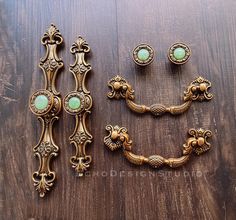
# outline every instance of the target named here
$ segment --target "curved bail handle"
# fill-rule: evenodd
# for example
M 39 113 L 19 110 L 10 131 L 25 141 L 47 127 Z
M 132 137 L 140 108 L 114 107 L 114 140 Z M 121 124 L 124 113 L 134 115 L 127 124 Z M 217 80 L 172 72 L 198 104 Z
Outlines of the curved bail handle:
M 212 136 L 212 132 L 209 130 L 205 130 L 201 128 L 199 129 L 190 129 L 188 133 L 189 133 L 190 137 L 184 142 L 182 149 L 182 154 L 180 157 L 170 158 L 165 158 L 160 155 L 154 155 L 147 157 L 141 155 L 137 155 L 132 152 L 132 145 L 133 143 L 129 136 L 127 129 L 124 127 L 119 127 L 118 125 L 114 126 L 110 125 L 106 125 L 106 130 L 110 133 L 104 137 L 104 144 L 112 151 L 122 148 L 125 156 L 128 160 L 130 162 L 137 165 L 142 165 L 146 163 L 155 168 L 158 168 L 162 166 L 166 165 L 172 168 L 178 167 L 183 165 L 189 160 L 190 156 L 193 152 L 199 155 L 209 150 L 211 146 L 207 139 Z
M 131 85 L 125 79 L 118 75 L 108 81 L 108 87 L 112 90 L 106 95 L 111 99 L 115 98 L 116 99 L 125 99 L 128 107 L 133 111 L 137 113 L 141 113 L 149 112 L 155 116 L 160 116 L 166 113 L 169 113 L 173 115 L 181 114 L 188 110 L 194 100 L 201 101 L 207 100 L 206 101 L 213 99 L 213 95 L 208 91 L 211 87 L 211 83 L 207 80 L 202 77 L 199 77 L 192 81 L 184 93 L 184 100 L 183 104 L 170 106 L 168 107 L 163 104 L 153 104 L 149 106 L 144 105 L 135 103 L 135 96 L 134 91 Z

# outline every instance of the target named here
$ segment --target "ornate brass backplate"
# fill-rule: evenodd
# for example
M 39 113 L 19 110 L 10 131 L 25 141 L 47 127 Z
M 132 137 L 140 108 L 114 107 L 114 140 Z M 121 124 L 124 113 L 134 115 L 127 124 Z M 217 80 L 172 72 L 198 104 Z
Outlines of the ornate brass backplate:
M 46 192 L 50 190 L 54 183 L 56 176 L 55 172 L 50 169 L 51 158 L 58 155 L 59 148 L 54 142 L 52 128 L 55 121 L 59 119 L 58 115 L 61 110 L 61 100 L 59 92 L 55 89 L 55 82 L 58 70 L 62 68 L 63 64 L 62 60 L 58 58 L 56 49 L 58 45 L 62 44 L 63 40 L 61 34 L 54 24 L 52 24 L 43 36 L 41 42 L 46 48 L 46 53 L 44 57 L 40 61 L 39 66 L 42 70 L 44 75 L 45 80 L 45 84 L 44 89 L 39 90 L 34 93 L 31 97 L 29 102 L 29 106 L 33 114 L 37 116 L 40 121 L 42 125 L 42 129 L 41 136 L 37 145 L 33 149 L 34 155 L 38 157 L 39 161 L 39 167 L 37 171 L 33 173 L 32 178 L 37 191 L 39 192 L 40 197 L 44 197 Z
M 211 100 L 214 96 L 208 92 L 209 88 L 211 87 L 211 83 L 207 80 L 202 77 L 199 77 L 192 81 L 184 93 L 184 103 L 180 105 L 172 106 L 168 107 L 162 104 L 154 104 L 150 106 L 136 104 L 134 101 L 135 99 L 134 91 L 132 87 L 125 79 L 118 75 L 108 81 L 108 86 L 112 89 L 108 94 L 109 98 L 121 99 L 121 98 L 125 99 L 128 106 L 132 111 L 139 113 L 151 112 L 155 116 L 160 116 L 165 113 L 169 113 L 173 115 L 181 114 L 182 113 L 189 109 L 193 101 L 197 100 L 198 101 Z
M 88 144 L 92 142 L 92 136 L 87 129 L 86 124 L 86 118 L 89 113 L 92 106 L 92 98 L 89 91 L 85 88 L 85 81 L 87 73 L 91 70 L 91 65 L 85 62 L 85 55 L 91 50 L 87 43 L 80 35 L 70 49 L 71 53 L 75 55 L 75 62 L 70 67 L 70 71 L 73 75 L 75 79 L 76 85 L 75 90 L 66 95 L 64 99 L 64 108 L 66 112 L 70 114 L 75 116 L 76 122 L 75 128 L 73 134 L 69 138 L 70 143 L 74 145 L 76 149 L 75 155 L 70 158 L 70 162 L 72 166 L 81 177 L 84 173 L 89 167 L 92 159 L 91 155 L 87 155 L 85 149 Z
M 127 128 L 123 127 L 107 125 L 106 129 L 109 133 L 104 139 L 104 144 L 112 151 L 113 151 L 122 147 L 124 155 L 128 160 L 128 161 L 134 164 L 139 165 L 148 164 L 154 168 L 158 168 L 166 165 L 172 168 L 178 167 L 183 165 L 189 160 L 190 156 L 193 152 L 199 155 L 209 150 L 211 146 L 207 139 L 212 136 L 212 132 L 209 130 L 205 130 L 201 128 L 199 129 L 190 129 L 188 133 L 189 133 L 190 137 L 186 140 L 182 147 L 182 156 L 175 158 L 165 158 L 159 155 L 154 155 L 147 157 L 141 155 L 137 155 L 132 152 L 133 143 L 128 133 Z

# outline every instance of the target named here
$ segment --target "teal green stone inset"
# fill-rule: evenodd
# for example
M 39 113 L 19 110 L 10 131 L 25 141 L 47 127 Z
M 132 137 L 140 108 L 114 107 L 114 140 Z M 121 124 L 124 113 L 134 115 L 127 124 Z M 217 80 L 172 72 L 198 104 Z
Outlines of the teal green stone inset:
M 69 99 L 68 104 L 70 108 L 74 110 L 80 108 L 81 104 L 81 100 L 77 97 L 73 97 Z
M 183 48 L 179 47 L 175 49 L 173 53 L 175 59 L 180 60 L 181 60 L 186 56 L 186 52 Z
M 45 109 L 48 105 L 49 101 L 47 97 L 48 96 L 42 95 L 38 95 L 35 99 L 34 103 L 35 107 L 39 110 L 41 110 Z
M 137 54 L 139 60 L 144 61 L 145 61 L 149 58 L 150 54 L 148 50 L 146 49 L 140 49 Z

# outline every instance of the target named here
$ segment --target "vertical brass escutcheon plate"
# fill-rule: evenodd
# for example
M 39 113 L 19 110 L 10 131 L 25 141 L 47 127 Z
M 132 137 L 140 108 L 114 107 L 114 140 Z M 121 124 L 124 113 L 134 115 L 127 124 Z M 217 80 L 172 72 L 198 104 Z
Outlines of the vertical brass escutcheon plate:
M 90 64 L 86 63 L 85 59 L 85 55 L 90 51 L 90 48 L 85 40 L 80 36 L 79 36 L 70 49 L 71 53 L 75 55 L 75 62 L 71 65 L 69 70 L 73 75 L 75 79 L 76 85 L 75 90 L 67 94 L 64 99 L 64 108 L 66 112 L 70 114 L 75 116 L 76 121 L 75 128 L 73 134 L 69 138 L 70 143 L 74 145 L 76 150 L 75 155 L 70 158 L 70 162 L 73 168 L 75 169 L 79 176 L 83 176 L 85 171 L 89 168 L 92 160 L 91 156 L 86 154 L 86 145 L 92 142 L 92 136 L 87 129 L 86 124 L 86 118 L 89 113 L 92 106 L 92 98 L 89 91 L 85 88 L 85 81 L 87 73 L 92 69 Z
M 41 39 L 41 43 L 46 47 L 46 53 L 44 57 L 40 61 L 39 66 L 42 70 L 44 75 L 45 80 L 45 84 L 44 89 L 39 90 L 34 93 L 30 98 L 29 102 L 29 106 L 32 113 L 36 115 L 41 123 L 42 129 L 41 136 L 37 145 L 33 149 L 34 155 L 38 157 L 39 161 L 39 166 L 38 170 L 33 173 L 32 178 L 37 191 L 39 192 L 40 197 L 44 197 L 46 192 L 50 190 L 54 183 L 56 177 L 56 173 L 50 169 L 51 158 L 58 155 L 59 148 L 54 142 L 52 128 L 55 121 L 59 119 L 58 115 L 61 110 L 61 102 L 60 93 L 56 90 L 55 85 L 55 80 L 59 69 L 63 68 L 63 64 L 62 59 L 58 58 L 56 50 L 58 45 L 61 45 L 63 41 L 61 34 L 53 23 L 45 33 Z

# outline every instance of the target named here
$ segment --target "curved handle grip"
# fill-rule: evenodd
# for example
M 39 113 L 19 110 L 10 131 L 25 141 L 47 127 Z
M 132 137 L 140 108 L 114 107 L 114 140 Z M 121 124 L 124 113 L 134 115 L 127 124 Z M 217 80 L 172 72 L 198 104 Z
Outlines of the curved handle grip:
M 92 98 L 89 91 L 85 88 L 85 81 L 87 73 L 92 69 L 90 64 L 86 63 L 85 58 L 85 54 L 89 52 L 90 48 L 86 41 L 85 41 L 80 35 L 70 49 L 71 53 L 75 55 L 75 62 L 70 67 L 70 71 L 73 75 L 75 79 L 76 85 L 75 90 L 71 92 L 66 95 L 63 102 L 65 111 L 70 114 L 75 116 L 76 122 L 75 128 L 73 134 L 69 138 L 70 143 L 74 145 L 76 149 L 75 155 L 70 158 L 70 162 L 73 168 L 75 169 L 79 176 L 83 176 L 84 172 L 89 168 L 92 158 L 90 155 L 87 155 L 85 149 L 88 144 L 92 142 L 92 136 L 87 129 L 86 124 L 86 118 L 89 113 L 92 106 Z
M 198 155 L 199 155 L 209 150 L 211 146 L 207 139 L 212 136 L 212 132 L 209 130 L 205 130 L 201 128 L 199 129 L 190 129 L 188 133 L 190 136 L 183 145 L 182 150 L 182 156 L 175 158 L 165 158 L 159 155 L 154 155 L 147 157 L 141 155 L 137 155 L 132 152 L 132 141 L 129 136 L 127 129 L 123 127 L 107 125 L 106 129 L 109 133 L 104 139 L 104 144 L 112 151 L 113 151 L 119 148 L 123 148 L 124 156 L 132 163 L 138 165 L 148 164 L 154 168 L 158 168 L 162 166 L 166 165 L 172 168 L 178 167 L 184 165 L 189 159 L 193 151 Z
M 40 195 L 40 197 L 44 197 L 45 193 L 50 190 L 54 183 L 56 176 L 55 172 L 50 169 L 51 158 L 58 155 L 59 148 L 54 142 L 52 129 L 54 121 L 60 118 L 58 116 L 61 110 L 61 100 L 59 92 L 56 91 L 55 84 L 55 80 L 59 69 L 63 67 L 63 63 L 61 59 L 57 55 L 56 50 L 58 45 L 60 45 L 63 41 L 61 34 L 54 24 L 52 24 L 42 37 L 41 42 L 46 48 L 46 53 L 44 57 L 40 61 L 39 66 L 42 70 L 44 74 L 45 81 L 45 85 L 44 89 L 39 90 L 34 93 L 31 97 L 29 102 L 29 106 L 33 114 L 37 116 L 40 121 L 42 125 L 42 129 L 41 136 L 37 145 L 33 149 L 34 155 L 38 157 L 39 161 L 39 167 L 37 171 L 33 173 L 32 178 L 35 186 Z
M 211 86 L 210 82 L 202 77 L 199 77 L 192 81 L 184 93 L 184 103 L 180 105 L 172 106 L 168 107 L 162 104 L 154 104 L 150 106 L 142 105 L 134 103 L 135 98 L 134 91 L 129 83 L 125 79 L 118 75 L 109 80 L 108 85 L 111 89 L 107 96 L 110 98 L 121 99 L 121 98 L 125 99 L 128 106 L 131 110 L 138 113 L 142 113 L 149 112 L 156 116 L 160 116 L 165 113 L 169 113 L 173 115 L 181 114 L 189 109 L 191 105 L 192 101 L 198 100 L 196 101 L 211 100 L 214 96 L 207 91 Z

